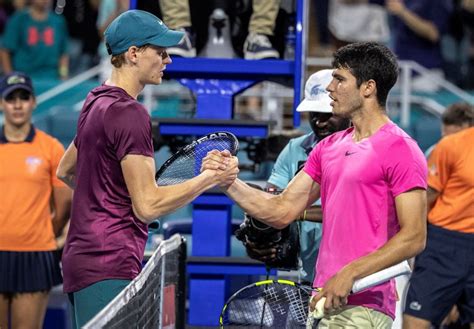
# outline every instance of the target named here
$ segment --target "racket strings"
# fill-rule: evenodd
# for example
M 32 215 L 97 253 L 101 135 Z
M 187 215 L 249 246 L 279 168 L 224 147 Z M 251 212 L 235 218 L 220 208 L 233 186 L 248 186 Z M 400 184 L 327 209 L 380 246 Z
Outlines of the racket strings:
M 228 303 L 223 319 L 223 324 L 233 327 L 272 328 L 306 328 L 307 313 L 310 294 L 306 291 L 294 286 L 275 284 L 270 285 L 254 286 L 243 291 Z
M 179 184 L 196 176 L 200 173 L 200 171 L 202 160 L 207 154 L 209 152 L 213 150 L 220 150 L 218 151 L 228 150 L 234 155 L 237 151 L 237 147 L 235 140 L 226 136 L 222 136 L 206 140 L 202 142 L 189 145 L 182 149 L 177 153 L 177 157 L 173 158 L 169 165 L 165 167 L 163 171 L 158 173 L 157 184 L 163 186 Z
M 291 313 L 293 318 L 298 322 L 302 323 L 306 321 L 308 314 L 308 304 L 309 298 L 308 294 L 300 289 L 285 289 L 286 297 L 289 300 Z

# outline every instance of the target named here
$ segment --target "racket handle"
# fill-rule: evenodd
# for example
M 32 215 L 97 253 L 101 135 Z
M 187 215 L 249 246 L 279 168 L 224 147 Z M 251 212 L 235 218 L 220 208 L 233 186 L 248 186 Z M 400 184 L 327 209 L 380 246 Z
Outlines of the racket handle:
M 378 272 L 372 274 L 361 279 L 355 281 L 352 289 L 352 293 L 356 293 L 360 291 L 382 283 L 387 281 L 398 276 L 399 276 L 411 273 L 411 269 L 407 261 L 405 261 L 387 268 Z
M 360 291 L 382 283 L 399 276 L 411 273 L 411 268 L 406 260 L 402 262 L 358 280 L 355 281 L 351 291 L 351 293 L 356 293 Z M 315 309 L 309 314 L 312 318 L 319 319 L 323 318 L 325 314 L 324 309 L 324 305 L 327 298 L 323 297 L 316 303 Z
M 317 303 L 315 307 L 314 313 L 314 317 L 317 319 L 321 319 L 324 315 L 325 314 L 324 310 L 324 306 L 326 301 L 326 297 L 322 297 Z

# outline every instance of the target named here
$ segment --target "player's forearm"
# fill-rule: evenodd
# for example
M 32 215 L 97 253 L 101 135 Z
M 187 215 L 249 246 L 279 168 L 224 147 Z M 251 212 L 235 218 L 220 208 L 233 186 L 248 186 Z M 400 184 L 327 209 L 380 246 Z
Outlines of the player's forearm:
M 77 160 L 77 150 L 73 142 L 69 146 L 62 158 L 56 171 L 56 176 L 73 190 L 75 187 L 75 175 Z
M 273 227 L 280 229 L 285 227 L 298 217 L 299 212 L 296 207 L 285 207 L 285 201 L 282 197 L 282 195 L 275 195 L 250 187 L 244 182 L 238 179 L 226 190 L 226 194 L 235 201 L 238 205 L 252 216 Z
M 52 219 L 53 229 L 55 237 L 56 237 L 60 236 L 69 219 L 69 212 L 65 213 L 64 211 L 60 213 L 56 212 L 55 213 Z
M 358 259 L 344 267 L 344 270 L 350 272 L 353 276 L 354 280 L 360 279 L 366 276 L 379 271 L 413 257 L 420 253 L 424 249 L 426 238 L 426 226 L 424 229 L 414 230 L 411 228 L 407 228 L 403 229 L 379 249 L 372 253 Z
M 141 197 L 136 198 L 133 202 L 134 212 L 141 221 L 148 224 L 161 217 L 175 211 L 191 202 L 202 193 L 216 185 L 216 180 L 211 173 L 207 172 L 192 179 L 180 184 L 165 186 L 158 186 L 154 185 L 153 190 L 145 191 L 141 192 Z
M 65 187 L 53 187 L 52 203 L 53 213 L 52 219 L 53 229 L 56 237 L 61 234 L 66 224 L 70 217 L 71 206 L 72 202 L 72 193 L 70 189 Z

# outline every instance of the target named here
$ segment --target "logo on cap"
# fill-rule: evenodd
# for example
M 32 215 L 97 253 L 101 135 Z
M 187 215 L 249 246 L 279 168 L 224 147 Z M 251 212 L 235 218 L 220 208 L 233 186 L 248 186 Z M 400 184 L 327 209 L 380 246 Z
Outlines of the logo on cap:
M 25 78 L 21 76 L 15 75 L 13 75 L 7 79 L 7 84 L 10 85 L 17 84 L 21 84 L 19 83 L 25 84 L 26 82 Z
M 325 89 L 319 84 L 316 84 L 311 88 L 310 95 L 313 97 L 317 96 L 321 94 L 325 94 L 327 93 Z
M 163 22 L 159 19 L 157 19 L 158 23 L 161 25 L 163 25 Z
M 107 52 L 109 55 L 112 55 L 112 50 L 108 42 L 105 43 L 105 44 Z

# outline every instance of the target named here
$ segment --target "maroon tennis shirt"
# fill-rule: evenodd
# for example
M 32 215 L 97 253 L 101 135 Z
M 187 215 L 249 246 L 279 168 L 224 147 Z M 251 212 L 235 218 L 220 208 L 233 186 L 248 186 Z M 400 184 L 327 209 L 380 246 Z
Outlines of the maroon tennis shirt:
M 127 189 L 122 172 L 120 162 L 127 154 L 143 155 L 153 157 L 151 122 L 150 117 L 145 108 L 122 89 L 117 87 L 103 85 L 92 90 L 88 95 L 79 118 L 77 132 L 74 142 L 78 152 L 76 170 L 76 187 L 74 192 L 70 227 L 63 254 L 64 292 L 76 292 L 96 282 L 108 279 L 132 279 L 140 273 L 147 236 L 147 226 L 134 215 L 130 196 Z

